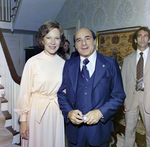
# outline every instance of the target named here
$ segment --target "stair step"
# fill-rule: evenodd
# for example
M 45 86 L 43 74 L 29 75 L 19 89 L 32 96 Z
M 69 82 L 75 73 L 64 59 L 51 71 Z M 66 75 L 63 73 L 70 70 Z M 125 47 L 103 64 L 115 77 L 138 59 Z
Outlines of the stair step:
M 5 118 L 5 127 L 13 126 L 12 125 L 12 118 L 11 114 L 7 111 L 2 111 L 3 114 Z
M 0 112 L 0 128 L 3 128 L 5 124 L 5 118 L 1 111 Z
M 0 97 L 2 97 L 3 96 L 5 92 L 4 93 L 4 88 L 0 83 Z
M 20 145 L 18 146 L 19 145 L 14 145 L 12 144 L 4 147 L 20 147 Z
M 4 88 L 0 83 L 0 89 L 4 89 Z
M 0 136 L 0 146 L 3 147 L 11 144 L 12 142 L 13 137 L 11 133 L 5 128 L 0 128 L 0 133 L 1 131 Z
M 8 109 L 8 103 L 1 103 L 1 111 L 7 111 Z
M 12 127 L 13 126 L 10 126 L 5 128 L 10 131 L 13 135 L 13 139 L 12 143 L 14 144 L 15 142 L 15 144 L 20 146 L 21 145 L 20 142 L 20 136 L 19 132 L 15 131 Z M 16 142 L 17 142 L 17 143 L 16 144 Z
M 10 131 L 13 135 L 14 136 L 20 133 L 16 131 L 11 127 L 13 126 L 10 126 L 5 128 Z
M 10 120 L 5 120 L 5 127 L 4 125 L 5 128 L 11 126 L 12 126 L 12 119 L 8 119 Z
M 9 101 L 3 97 L 0 97 L 1 99 L 1 103 L 7 103 Z
M 18 146 L 17 147 L 22 145 L 20 144 L 22 143 L 16 143 L 14 144 Z
M 18 8 L 19 7 L 15 6 L 11 9 L 13 10 Z
M 5 120 L 12 119 L 12 118 L 11 114 L 7 111 L 2 111 L 3 115 L 5 116 Z

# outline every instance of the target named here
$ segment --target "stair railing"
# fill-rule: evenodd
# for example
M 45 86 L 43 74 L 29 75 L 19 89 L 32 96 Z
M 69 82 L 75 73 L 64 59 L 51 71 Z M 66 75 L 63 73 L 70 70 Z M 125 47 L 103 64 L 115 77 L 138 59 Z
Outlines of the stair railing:
M 0 21 L 7 22 L 11 22 L 11 0 L 0 0 Z
M 14 66 L 13 62 L 11 57 L 7 46 L 3 35 L 1 29 L 0 30 L 0 40 L 2 47 L 3 51 L 5 55 L 6 60 L 10 71 L 11 76 L 15 83 L 16 82 L 18 84 L 20 84 L 21 77 L 19 77 Z
M 9 23 L 10 28 L 13 33 L 14 30 L 14 25 L 15 25 L 18 14 L 18 10 L 21 2 L 21 0 L 0 0 L 0 22 L 5 23 Z
M 3 35 L 1 29 L 0 30 L 0 60 L 1 58 L 0 67 L 0 74 L 2 79 L 1 80 L 2 84 L 4 87 L 6 92 L 4 94 L 6 98 L 8 101 L 8 110 L 9 112 L 12 116 L 12 128 L 18 132 L 19 130 L 19 125 L 18 120 L 19 116 L 13 111 L 16 104 L 17 98 L 18 98 L 19 90 L 19 86 L 21 78 L 21 77 L 18 76 L 16 71 L 12 60 L 8 49 Z
M 14 4 L 13 2 L 12 6 L 13 4 L 12 8 L 12 12 L 11 17 L 13 18 L 13 22 L 15 17 L 16 17 L 17 13 L 21 0 L 14 0 Z

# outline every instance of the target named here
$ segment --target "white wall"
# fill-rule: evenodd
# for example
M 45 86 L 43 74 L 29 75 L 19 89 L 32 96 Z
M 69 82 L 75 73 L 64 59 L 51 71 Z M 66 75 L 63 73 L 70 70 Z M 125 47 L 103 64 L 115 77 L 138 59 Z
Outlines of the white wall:
M 95 32 L 104 30 L 120 28 L 136 26 L 148 26 L 150 29 L 150 0 L 66 0 L 65 4 L 64 5 L 57 16 L 56 21 L 58 21 L 61 25 L 79 20 L 80 20 L 81 26 L 92 30 Z
M 7 46 L 13 61 L 15 67 L 18 75 L 21 76 L 22 74 L 23 69 L 25 62 L 25 53 L 24 49 L 30 46 L 33 46 L 33 37 L 34 37 L 33 35 L 25 34 L 18 34 L 12 33 L 14 34 L 10 33 L 3 33 L 5 40 L 7 44 Z M 14 47 L 10 46 L 9 45 L 7 42 L 11 42 L 12 41 L 16 39 L 14 38 L 19 39 L 19 45 L 15 44 L 14 43 Z M 16 46 L 16 52 L 18 52 L 18 54 L 14 55 L 13 54 L 14 51 L 12 51 L 10 50 L 15 49 Z M 18 64 L 15 57 L 16 55 L 20 56 L 18 58 L 19 66 L 18 68 Z M 11 45 L 12 44 L 13 46 L 13 43 L 9 44 Z M 12 40 L 9 39 L 13 38 L 12 39 Z

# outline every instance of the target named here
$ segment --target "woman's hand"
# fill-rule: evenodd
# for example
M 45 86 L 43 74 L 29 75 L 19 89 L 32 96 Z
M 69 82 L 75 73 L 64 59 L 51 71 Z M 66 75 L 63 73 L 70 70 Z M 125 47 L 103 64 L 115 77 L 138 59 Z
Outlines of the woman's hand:
M 21 122 L 20 127 L 20 134 L 22 138 L 23 139 L 24 139 L 28 140 L 29 138 L 29 128 L 27 122 L 23 122 L 25 121 Z

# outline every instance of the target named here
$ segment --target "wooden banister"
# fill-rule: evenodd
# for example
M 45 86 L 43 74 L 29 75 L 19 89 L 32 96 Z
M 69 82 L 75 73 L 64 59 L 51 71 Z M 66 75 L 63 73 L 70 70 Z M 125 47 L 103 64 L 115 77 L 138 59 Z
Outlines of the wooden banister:
M 19 77 L 14 66 L 13 62 L 11 57 L 7 46 L 3 35 L 0 27 L 0 40 L 4 54 L 6 59 L 7 65 L 8 65 L 11 76 L 15 83 L 16 82 L 18 84 L 20 84 L 21 78 L 22 77 Z

